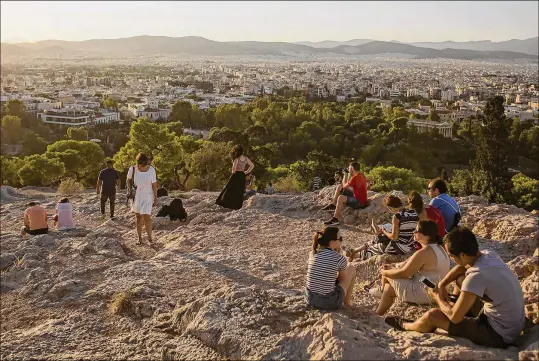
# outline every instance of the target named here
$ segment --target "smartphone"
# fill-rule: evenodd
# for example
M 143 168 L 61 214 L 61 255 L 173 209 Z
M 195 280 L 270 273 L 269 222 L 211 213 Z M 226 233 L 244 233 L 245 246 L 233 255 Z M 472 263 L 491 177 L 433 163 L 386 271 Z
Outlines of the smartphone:
M 436 285 L 430 281 L 430 280 L 423 276 L 421 276 L 419 280 L 423 283 L 428 287 L 432 289 L 435 289 L 436 287 Z

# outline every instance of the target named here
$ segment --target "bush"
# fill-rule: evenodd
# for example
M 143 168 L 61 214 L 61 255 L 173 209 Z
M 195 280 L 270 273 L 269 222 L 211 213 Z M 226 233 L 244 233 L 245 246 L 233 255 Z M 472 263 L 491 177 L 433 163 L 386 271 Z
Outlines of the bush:
M 448 184 L 451 195 L 460 197 L 467 196 L 473 194 L 473 180 L 472 173 L 468 170 L 455 170 L 453 175 L 450 180 Z
M 520 207 L 528 210 L 539 209 L 539 180 L 533 179 L 528 177 L 521 173 L 519 173 L 511 178 L 513 187 L 512 188 L 512 194 L 518 207 Z
M 84 190 L 84 186 L 79 182 L 71 178 L 67 178 L 62 180 L 58 188 L 57 192 L 58 194 L 67 195 L 74 195 L 82 193 Z
M 372 185 L 370 190 L 381 192 L 388 192 L 394 190 L 399 190 L 406 194 L 413 189 L 420 192 L 425 192 L 428 180 L 417 176 L 409 169 L 398 168 L 393 166 L 385 167 L 381 166 L 377 166 L 370 171 L 367 175 Z
M 301 181 L 293 174 L 289 174 L 285 176 L 278 179 L 273 183 L 274 189 L 278 192 L 303 192 Z

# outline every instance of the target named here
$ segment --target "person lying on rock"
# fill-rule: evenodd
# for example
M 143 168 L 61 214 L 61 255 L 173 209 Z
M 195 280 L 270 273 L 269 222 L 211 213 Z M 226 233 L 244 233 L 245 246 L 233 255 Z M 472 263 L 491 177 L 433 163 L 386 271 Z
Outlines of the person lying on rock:
M 433 291 L 433 296 L 439 307 L 431 309 L 419 319 L 413 322 L 396 317 L 387 317 L 385 321 L 396 329 L 414 331 L 425 333 L 432 332 L 439 328 L 446 330 L 450 335 L 466 338 L 479 345 L 498 348 L 504 348 L 514 343 L 524 327 L 525 323 L 524 303 L 523 292 L 516 276 L 494 251 L 479 251 L 477 239 L 469 229 L 463 227 L 459 227 L 447 234 L 444 240 L 449 256 L 457 265 L 441 280 Z M 458 297 L 448 294 L 446 288 L 452 282 L 456 283 L 453 293 L 458 293 Z
M 21 229 L 21 236 L 25 236 L 27 234 L 33 235 L 48 234 L 48 220 L 46 210 L 37 202 L 32 202 L 27 203 L 27 208 L 24 213 L 24 225 Z
M 74 224 L 72 204 L 69 202 L 68 198 L 62 198 L 59 202 L 56 207 L 56 213 L 54 217 L 54 227 L 60 230 L 66 230 L 74 228 Z
M 382 265 L 381 274 L 382 276 L 381 281 L 382 287 L 369 288 L 366 285 L 365 290 L 375 297 L 380 298 L 380 303 L 376 311 L 377 315 L 384 315 L 389 309 L 397 298 L 402 301 L 418 304 L 429 304 L 433 302 L 429 296 L 426 287 L 420 280 L 421 276 L 425 277 L 432 282 L 436 284 L 446 276 L 450 268 L 450 262 L 449 257 L 438 234 L 438 227 L 435 222 L 428 220 L 424 220 L 419 222 L 414 233 L 414 237 L 415 241 L 421 244 L 422 248 L 416 252 L 405 262 L 398 264 L 390 264 Z
M 305 296 L 306 302 L 310 305 L 317 308 L 329 310 L 337 309 L 343 305 L 350 306 L 350 301 L 353 289 L 356 272 L 354 266 L 348 264 L 346 257 L 341 254 L 342 236 L 340 230 L 336 227 L 327 227 L 321 232 L 315 232 L 312 248 L 312 252 L 309 257 Z
M 405 208 L 400 198 L 393 195 L 389 195 L 383 200 L 384 204 L 393 215 L 391 233 L 383 227 L 379 227 L 379 231 L 376 237 L 372 242 L 355 249 L 349 254 L 351 261 L 359 254 L 358 258 L 362 260 L 366 260 L 372 256 L 385 254 L 400 255 L 407 254 L 414 251 L 414 232 L 420 217 L 414 209 Z
M 342 182 L 336 189 L 332 202 L 321 209 L 324 210 L 335 210 L 333 217 L 328 221 L 323 223 L 327 226 L 332 226 L 339 225 L 344 207 L 346 205 L 355 209 L 360 209 L 366 207 L 368 202 L 367 195 L 367 182 L 364 174 L 360 172 L 360 164 L 357 162 L 351 162 L 348 169 L 351 179 L 347 182 L 345 177 L 343 177 Z

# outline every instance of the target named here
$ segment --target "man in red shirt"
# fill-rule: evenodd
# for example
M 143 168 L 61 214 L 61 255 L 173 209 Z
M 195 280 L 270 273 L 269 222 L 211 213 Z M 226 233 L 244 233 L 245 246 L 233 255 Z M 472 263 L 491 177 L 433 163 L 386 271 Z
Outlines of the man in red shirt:
M 323 223 L 327 226 L 332 226 L 339 225 L 339 219 L 342 218 L 342 211 L 345 205 L 347 205 L 355 209 L 360 209 L 367 206 L 367 181 L 363 173 L 359 173 L 360 165 L 358 162 L 351 162 L 348 169 L 351 179 L 346 183 L 346 176 L 337 188 L 332 202 L 321 210 L 335 210 L 334 214 L 331 220 Z

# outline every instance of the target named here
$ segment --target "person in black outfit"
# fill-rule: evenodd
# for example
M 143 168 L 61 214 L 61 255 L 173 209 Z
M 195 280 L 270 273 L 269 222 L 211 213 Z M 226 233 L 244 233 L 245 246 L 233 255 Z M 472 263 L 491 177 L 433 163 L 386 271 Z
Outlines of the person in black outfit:
M 105 205 L 107 200 L 111 201 L 110 202 L 110 218 L 114 220 L 114 210 L 115 202 L 116 188 L 120 188 L 121 182 L 119 174 L 113 167 L 113 160 L 107 160 L 106 162 L 107 168 L 101 170 L 98 179 L 96 192 L 101 195 L 100 201 L 101 213 L 101 217 L 104 218 L 105 214 Z

